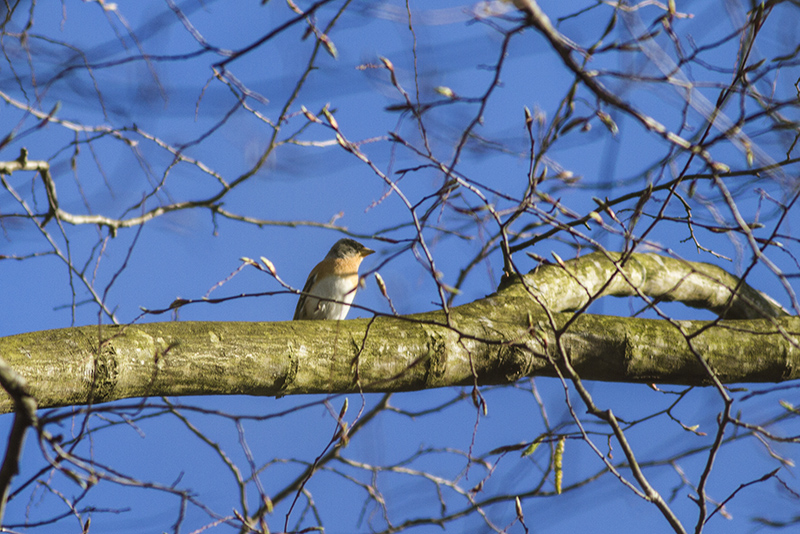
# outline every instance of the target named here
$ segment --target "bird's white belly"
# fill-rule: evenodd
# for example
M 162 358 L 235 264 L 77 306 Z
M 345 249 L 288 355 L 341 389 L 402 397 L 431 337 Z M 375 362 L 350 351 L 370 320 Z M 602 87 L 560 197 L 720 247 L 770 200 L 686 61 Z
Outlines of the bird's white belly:
M 320 280 L 313 289 L 310 295 L 337 300 L 338 302 L 325 301 L 313 298 L 310 296 L 307 298 L 306 311 L 311 313 L 309 318 L 319 319 L 326 318 L 332 320 L 341 320 L 345 318 L 348 313 L 356 291 L 356 284 L 347 279 L 330 276 Z

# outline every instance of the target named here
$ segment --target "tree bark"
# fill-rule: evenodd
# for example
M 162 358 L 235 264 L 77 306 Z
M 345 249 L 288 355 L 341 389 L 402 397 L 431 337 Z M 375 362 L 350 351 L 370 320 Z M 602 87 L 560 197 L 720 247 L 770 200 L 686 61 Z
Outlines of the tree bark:
M 650 254 L 636 254 L 622 267 L 618 255 L 595 253 L 562 264 L 542 267 L 523 277 L 505 280 L 497 294 L 451 309 L 448 318 L 442 311 L 401 317 L 386 316 L 348 321 L 302 321 L 269 323 L 179 322 L 118 326 L 92 326 L 28 333 L 0 339 L 0 354 L 27 382 L 40 407 L 106 402 L 130 397 L 233 394 L 270 395 L 351 392 L 402 391 L 459 385 L 512 383 L 527 376 L 556 376 L 558 337 L 575 370 L 583 379 L 628 382 L 650 382 L 695 385 L 709 384 L 711 378 L 699 359 L 704 359 L 722 382 L 779 382 L 800 377 L 800 318 L 787 315 L 780 307 L 717 267 L 674 260 Z M 591 300 L 603 295 L 645 295 L 664 300 L 680 300 L 730 316 L 759 318 L 707 321 L 654 320 L 562 312 L 579 309 Z M 14 403 L 7 397 L 0 399 L 0 411 L 11 412 Z

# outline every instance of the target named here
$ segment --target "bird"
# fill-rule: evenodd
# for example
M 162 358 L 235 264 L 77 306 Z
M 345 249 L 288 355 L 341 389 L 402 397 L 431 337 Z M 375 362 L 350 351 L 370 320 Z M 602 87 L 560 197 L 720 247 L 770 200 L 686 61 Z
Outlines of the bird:
M 298 301 L 293 320 L 344 320 L 348 313 L 359 283 L 358 268 L 365 257 L 376 252 L 354 240 L 345 238 L 336 242 L 322 261 L 315 266 L 310 273 Z

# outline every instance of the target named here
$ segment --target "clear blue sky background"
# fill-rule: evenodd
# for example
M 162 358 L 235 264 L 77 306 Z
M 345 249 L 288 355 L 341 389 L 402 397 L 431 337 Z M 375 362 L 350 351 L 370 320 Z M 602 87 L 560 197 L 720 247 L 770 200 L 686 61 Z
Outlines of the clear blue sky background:
M 228 88 L 213 80 L 210 65 L 223 58 L 211 53 L 190 58 L 166 58 L 199 50 L 197 44 L 164 1 L 117 3 L 117 12 L 79 2 L 37 4 L 30 43 L 36 63 L 37 90 L 33 90 L 25 51 L 7 35 L 0 90 L 45 111 L 60 101 L 59 119 L 140 129 L 174 145 L 191 142 L 220 122 L 236 101 Z M 391 59 L 403 87 L 413 96 L 416 65 L 422 101 L 443 100 L 432 88 L 445 85 L 462 97 L 476 97 L 488 88 L 502 37 L 487 24 L 470 23 L 475 4 L 444 2 L 414 4 L 414 36 L 409 32 L 403 3 L 355 2 L 330 36 L 338 49 L 338 59 L 323 54 L 296 103 L 316 112 L 328 102 L 348 140 L 376 139 L 361 147 L 385 173 L 419 165 L 421 160 L 381 139 L 391 130 L 415 139 L 414 123 L 384 108 L 402 102 L 384 70 L 355 68 Z M 85 267 L 101 293 L 113 281 L 105 301 L 123 324 L 140 316 L 140 308 L 165 309 L 176 297 L 198 299 L 240 266 L 239 257 L 269 257 L 285 282 L 301 288 L 310 269 L 342 234 L 312 227 L 253 226 L 192 210 L 168 214 L 110 240 L 99 262 L 95 247 L 105 229 L 65 226 L 73 263 Z M 341 213 L 336 223 L 363 237 L 410 220 L 397 195 L 386 196 L 385 184 L 354 157 L 335 145 L 322 148 L 283 146 L 252 179 L 224 198 L 225 209 L 260 219 L 324 223 Z M 81 146 L 75 173 L 70 168 L 73 134 L 55 123 L 44 127 L 11 105 L 0 108 L 0 137 L 15 128 L 18 138 L 0 152 L 0 159 L 11 160 L 26 146 L 32 159 L 50 160 L 63 210 L 100 213 L 113 217 L 135 216 L 128 209 L 162 178 L 172 156 L 129 130 L 126 136 L 139 142 L 140 160 L 127 146 L 106 137 Z M 512 41 L 502 79 L 476 132 L 493 145 L 470 144 L 459 169 L 489 188 L 522 194 L 528 166 L 523 106 L 552 117 L 572 78 L 541 36 L 530 28 Z M 482 455 L 496 447 L 533 440 L 546 430 L 529 382 L 513 387 L 487 389 L 488 417 L 479 417 L 468 398 L 432 417 L 410 418 L 387 413 L 349 444 L 347 457 L 383 466 L 408 458 L 421 448 L 452 447 Z M 192 489 L 200 500 L 222 516 L 238 505 L 235 484 L 219 457 L 172 415 L 100 430 L 80 451 L 140 479 Z M 573 185 L 546 182 L 548 191 L 576 213 L 593 208 L 592 196 L 611 198 L 644 187 L 643 173 L 667 154 L 666 143 L 629 118 L 613 113 L 620 132 L 614 137 L 595 119 L 589 132 L 572 131 L 549 154 L 553 164 L 584 178 Z M 68 268 L 53 255 L 25 261 L 0 261 L 0 335 L 98 323 L 97 305 L 72 305 Z M 599 480 L 563 495 L 525 499 L 523 508 L 531 532 L 669 532 L 664 517 L 607 474 Z M 299 26 L 229 65 L 230 72 L 269 103 L 248 102 L 266 117 L 275 118 L 305 65 L 314 39 L 301 40 Z M 326 407 L 317 404 L 277 419 L 242 421 L 246 439 L 259 467 L 274 458 L 315 459 L 336 429 Z M 183 2 L 182 9 L 208 43 L 232 51 L 249 45 L 291 16 L 284 2 Z M 698 437 L 664 416 L 634 428 L 628 436 L 643 463 L 709 443 L 721 404 L 714 390 L 691 391 L 672 415 L 708 434 Z M 81 506 L 132 510 L 122 514 L 93 513 L 91 532 L 168 532 L 177 515 L 178 499 L 154 492 L 107 484 L 90 493 Z M 252 167 L 267 145 L 271 127 L 240 109 L 208 138 L 184 151 L 231 181 Z M 363 238 L 378 253 L 365 260 L 364 270 L 379 269 L 399 314 L 422 312 L 436 308 L 435 284 L 414 256 L 401 245 Z M 329 534 L 385 528 L 378 510 L 361 508 L 365 497 L 339 476 L 323 472 L 309 483 Z M 733 519 L 713 518 L 707 532 L 753 532 L 759 528 L 747 518 L 762 515 L 785 520 L 797 514 L 798 502 L 774 480 L 743 490 L 727 508 Z M 752 438 L 723 448 L 708 486 L 717 500 L 779 466 Z M 725 234 L 702 233 L 703 244 L 733 261 L 698 252 L 683 224 L 661 224 L 648 238 L 686 259 L 713 262 L 737 274 L 751 259 L 746 245 Z M 287 294 L 181 308 L 180 320 L 279 321 L 291 319 L 297 297 Z M 596 402 L 630 421 L 667 407 L 675 398 L 641 385 L 589 383 Z M 475 236 L 470 240 L 426 233 L 445 283 L 454 283 L 464 262 L 480 250 L 481 238 L 466 218 L 445 212 L 440 226 Z M 678 2 L 678 9 L 697 15 L 674 24 L 701 47 L 729 34 L 740 10 L 729 3 Z M 401 474 L 385 475 L 385 498 L 396 517 L 436 514 L 439 506 L 433 485 Z M 610 88 L 675 131 L 684 100 L 675 89 L 661 84 L 638 87 L 616 84 Z M 321 400 L 317 398 L 208 398 L 173 399 L 179 404 L 259 417 Z M 545 454 L 525 459 L 509 452 L 487 484 L 487 494 L 525 492 L 548 462 Z M 434 151 L 446 162 L 458 135 L 477 111 L 473 103 L 439 107 L 428 114 Z M 217 189 L 213 177 L 182 163 L 171 169 L 159 201 L 204 199 Z M 188 409 L 184 412 L 247 473 L 247 461 L 232 421 Z M 51 250 L 39 232 L 24 219 L 3 219 L 0 254 L 18 256 Z M 760 206 L 757 186 L 779 199 L 798 185 L 768 179 L 755 185 L 742 178 L 729 181 L 748 220 L 759 210 L 769 220 L 770 203 Z M 65 510 L 55 495 L 41 488 L 12 500 L 6 522 L 17 523 Z M 664 497 L 675 489 L 674 510 L 693 529 L 697 510 L 675 469 L 667 465 L 647 470 Z M 470 302 L 495 290 L 503 260 L 497 252 L 470 274 L 455 304 Z M 560 22 L 559 29 L 582 46 L 594 44 L 608 20 L 608 7 Z M 601 461 L 579 440 L 566 444 L 564 486 L 602 470 Z M 794 49 L 798 29 L 779 16 L 769 19 L 759 51 L 768 58 Z M 281 290 L 273 279 L 248 267 L 212 293 L 213 297 Z M 539 378 L 534 382 L 552 425 L 571 422 L 560 381 Z M 447 389 L 395 395 L 392 404 L 407 411 L 425 410 L 464 392 Z M 590 68 L 660 75 L 638 55 L 597 55 Z M 451 478 L 467 466 L 464 457 L 444 451 L 423 458 L 411 466 Z M 428 170 L 406 175 L 399 187 L 414 202 L 438 188 L 441 176 Z M 64 49 L 38 36 L 75 44 L 95 66 L 93 81 L 80 68 L 53 79 L 65 63 Z M 777 401 L 797 395 L 792 391 L 743 401 L 741 408 L 757 423 L 780 411 Z M 40 212 L 47 206 L 43 191 L 30 175 L 14 174 L 7 180 Z M 773 274 L 759 266 L 748 281 L 790 308 L 790 297 Z M 268 467 L 260 476 L 268 494 L 300 470 L 292 462 Z M 355 303 L 383 312 L 390 311 L 371 278 Z M 712 154 L 716 160 L 744 169 L 745 155 L 723 142 Z M 35 438 L 28 441 L 20 481 L 42 466 Z M 605 300 L 592 307 L 593 312 L 628 315 L 639 303 Z M 737 40 L 701 57 L 731 69 Z M 550 240 L 533 250 L 540 255 L 576 256 L 570 245 Z M 693 204 L 697 220 L 713 221 L 714 211 L 704 211 L 701 199 L 717 194 L 701 183 Z M 490 507 L 492 520 L 502 528 L 514 520 L 513 502 Z M 210 522 L 206 513 L 190 505 L 182 532 L 190 532 Z M 449 527 L 450 531 L 483 532 L 488 528 L 475 514 Z M 553 21 L 577 9 L 577 3 L 541 2 Z M 790 65 L 775 86 L 779 95 L 791 96 L 797 69 Z M 681 460 L 680 467 L 695 482 L 706 458 L 702 455 Z M 731 76 L 693 66 L 696 78 L 727 84 Z M 712 315 L 667 304 L 672 317 L 706 319 Z M 304 141 L 332 141 L 331 131 L 316 127 L 299 136 Z M 596 103 L 581 89 L 575 115 L 591 115 Z M 52 482 L 67 495 L 80 494 L 79 486 L 57 475 Z M 74 518 L 66 521 L 34 532 L 80 531 Z M 0 214 L 20 210 L 6 190 L 0 191 Z M 487 473 L 473 464 L 461 485 L 468 489 Z M 792 255 L 772 255 L 781 270 L 798 273 Z M 288 505 L 283 503 L 270 519 L 270 529 L 280 531 Z M 394 240 L 414 238 L 413 228 L 404 227 L 384 234 Z M 612 251 L 622 247 L 621 238 L 594 233 Z M 651 6 L 637 13 L 649 25 L 661 12 Z M 363 399 L 350 394 L 349 420 L 354 419 Z M 139 48 L 154 59 L 121 63 Z M 536 264 L 522 253 L 514 258 L 526 272 Z M 622 23 L 607 40 L 630 38 Z M 787 465 L 781 475 L 796 489 L 793 467 Z M 760 147 L 775 160 L 784 154 L 770 144 Z M 607 431 L 587 418 L 579 404 L 577 410 L 590 429 Z M 649 179 L 659 182 L 673 178 L 655 168 Z M 786 444 L 776 452 L 796 458 L 796 448 Z M 295 131 L 305 120 L 295 116 L 284 131 Z M 781 230 L 796 233 L 796 212 Z M 63 251 L 68 247 L 53 223 L 49 225 Z M 86 291 L 77 284 L 74 301 L 86 300 Z M 692 110 L 686 120 L 695 127 L 703 124 Z M 797 258 L 798 244 L 787 239 L 786 248 Z M 700 90 L 713 103 L 719 89 Z M 102 92 L 105 114 L 99 105 L 93 82 Z M 380 398 L 369 394 L 363 400 L 367 409 Z M 326 7 L 318 19 L 327 22 L 334 12 Z M 11 416 L 3 416 L 0 431 L 10 428 Z M 342 396 L 331 399 L 334 412 L 342 406 Z M 453 511 L 465 501 L 450 495 Z M 684 216 L 678 203 L 667 214 Z M 363 480 L 365 472 L 341 467 Z M 370 315 L 352 309 L 350 318 Z M 168 320 L 166 314 L 141 320 Z M 16 28 L 26 20 L 20 10 Z

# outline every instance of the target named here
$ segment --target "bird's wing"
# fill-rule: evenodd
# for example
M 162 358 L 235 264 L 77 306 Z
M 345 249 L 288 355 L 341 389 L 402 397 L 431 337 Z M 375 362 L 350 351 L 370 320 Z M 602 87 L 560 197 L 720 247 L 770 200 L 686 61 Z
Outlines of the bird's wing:
M 303 294 L 300 295 L 294 315 L 292 320 L 298 320 L 301 312 L 305 305 L 307 293 L 310 291 L 315 282 L 317 278 L 317 265 L 311 272 L 302 290 Z

